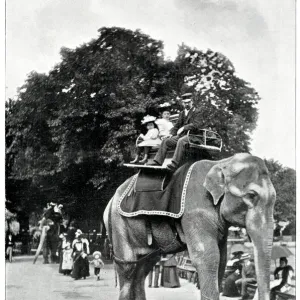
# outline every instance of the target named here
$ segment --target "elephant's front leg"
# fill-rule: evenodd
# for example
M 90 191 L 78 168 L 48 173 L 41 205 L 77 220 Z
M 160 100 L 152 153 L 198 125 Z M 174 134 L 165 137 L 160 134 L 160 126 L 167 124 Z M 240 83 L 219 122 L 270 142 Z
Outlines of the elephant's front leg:
M 219 282 L 219 291 L 222 292 L 223 290 L 222 283 L 224 276 L 226 267 L 227 259 L 227 236 L 223 238 L 223 239 L 219 244 L 220 261 L 219 266 L 218 278 Z
M 46 264 L 49 264 L 49 241 L 47 236 L 43 244 L 43 256 L 44 262 L 42 263 Z
M 145 280 L 147 276 L 154 267 L 156 263 L 160 260 L 160 257 L 159 256 L 148 260 L 137 268 L 137 271 L 135 275 L 135 279 L 134 280 L 137 284 L 135 288 L 135 298 L 133 299 L 140 300 L 146 300 L 145 287 Z
M 197 270 L 200 287 L 201 299 L 204 300 L 219 300 L 219 274 L 218 272 L 219 268 L 220 256 L 218 244 L 215 237 L 210 235 L 206 232 L 202 232 L 200 233 L 198 232 L 192 236 L 187 236 L 187 243 L 190 256 L 193 263 Z

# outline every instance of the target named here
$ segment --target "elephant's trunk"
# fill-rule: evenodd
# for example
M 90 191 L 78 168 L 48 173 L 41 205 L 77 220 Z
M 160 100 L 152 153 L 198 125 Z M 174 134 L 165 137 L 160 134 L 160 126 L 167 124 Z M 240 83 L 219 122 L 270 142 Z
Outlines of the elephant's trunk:
M 252 240 L 254 249 L 254 255 L 255 265 L 258 287 L 258 294 L 260 300 L 270 300 L 270 276 L 271 258 L 273 239 L 273 208 L 269 210 L 266 214 L 262 214 L 261 209 L 257 208 L 253 208 L 248 211 L 246 219 L 246 228 L 248 233 Z
M 47 226 L 43 226 L 42 231 L 42 232 L 39 245 L 34 258 L 33 264 L 35 264 L 36 261 L 39 255 L 44 243 L 46 237 L 47 231 L 49 227 Z

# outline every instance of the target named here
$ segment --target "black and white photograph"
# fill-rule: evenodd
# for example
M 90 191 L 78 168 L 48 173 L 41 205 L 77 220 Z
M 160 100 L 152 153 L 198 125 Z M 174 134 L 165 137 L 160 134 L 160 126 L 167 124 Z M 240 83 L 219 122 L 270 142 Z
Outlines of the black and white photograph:
M 201 300 L 296 300 L 297 247 L 296 196 L 296 119 L 296 40 L 297 8 L 294 0 L 7 0 L 3 4 L 5 18 L 3 25 L 5 119 L 3 125 L 5 144 L 3 156 L 3 210 L 5 231 L 3 235 L 5 300 Z

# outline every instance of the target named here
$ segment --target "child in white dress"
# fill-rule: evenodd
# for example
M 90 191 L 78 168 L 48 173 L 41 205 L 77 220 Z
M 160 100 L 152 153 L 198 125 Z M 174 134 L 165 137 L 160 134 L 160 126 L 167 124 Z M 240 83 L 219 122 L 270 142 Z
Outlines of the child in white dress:
M 137 152 L 135 157 L 134 160 L 133 160 L 129 162 L 133 164 L 138 162 L 142 164 L 147 162 L 149 150 L 154 146 L 160 145 L 161 141 L 159 137 L 159 131 L 156 127 L 156 124 L 153 122 L 157 119 L 155 117 L 148 115 L 142 120 L 142 124 L 147 126 L 147 131 L 146 135 L 142 134 L 139 135 L 137 143 Z M 143 149 L 144 151 L 144 157 L 143 159 L 139 161 L 139 156 L 141 153 Z
M 169 120 L 170 118 L 170 109 L 171 105 L 168 103 L 164 103 L 159 106 L 161 111 L 161 118 L 156 120 L 155 123 L 157 124 L 159 131 L 159 136 L 162 140 L 167 137 L 170 136 L 170 131 L 173 127 L 173 123 Z

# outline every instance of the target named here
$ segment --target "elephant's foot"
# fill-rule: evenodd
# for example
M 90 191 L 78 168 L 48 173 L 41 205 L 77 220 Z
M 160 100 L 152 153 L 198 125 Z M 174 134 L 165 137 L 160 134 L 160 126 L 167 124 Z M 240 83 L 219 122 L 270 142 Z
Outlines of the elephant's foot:
M 49 264 L 49 261 L 44 261 L 43 264 Z

